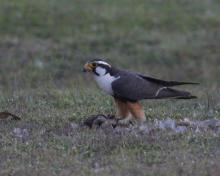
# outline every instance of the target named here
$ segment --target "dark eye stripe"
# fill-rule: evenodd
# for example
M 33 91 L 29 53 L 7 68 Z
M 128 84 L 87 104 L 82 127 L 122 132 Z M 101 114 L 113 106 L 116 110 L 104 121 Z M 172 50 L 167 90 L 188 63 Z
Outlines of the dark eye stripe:
M 97 63 L 93 63 L 91 64 L 95 67 L 97 67 Z

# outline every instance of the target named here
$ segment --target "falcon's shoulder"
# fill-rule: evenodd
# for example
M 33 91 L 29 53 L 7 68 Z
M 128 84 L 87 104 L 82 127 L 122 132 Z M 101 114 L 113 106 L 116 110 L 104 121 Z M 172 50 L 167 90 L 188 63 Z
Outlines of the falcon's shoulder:
M 139 74 L 132 72 L 124 70 L 119 70 L 117 76 L 118 74 L 118 79 L 113 82 L 112 85 L 112 89 L 115 97 L 118 97 L 126 100 L 135 101 L 142 99 L 143 99 L 147 96 L 151 96 L 151 95 L 155 94 L 156 89 L 155 84 L 152 84 L 141 77 Z

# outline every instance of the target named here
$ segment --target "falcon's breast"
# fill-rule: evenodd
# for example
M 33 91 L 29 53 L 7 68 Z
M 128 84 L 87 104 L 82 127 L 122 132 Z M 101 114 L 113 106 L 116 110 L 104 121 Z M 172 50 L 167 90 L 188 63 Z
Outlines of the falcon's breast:
M 94 76 L 95 80 L 100 88 L 108 94 L 113 95 L 112 83 L 116 80 L 120 78 L 120 76 L 117 77 L 113 76 L 112 76 L 108 73 L 106 74 L 101 76 L 95 75 Z

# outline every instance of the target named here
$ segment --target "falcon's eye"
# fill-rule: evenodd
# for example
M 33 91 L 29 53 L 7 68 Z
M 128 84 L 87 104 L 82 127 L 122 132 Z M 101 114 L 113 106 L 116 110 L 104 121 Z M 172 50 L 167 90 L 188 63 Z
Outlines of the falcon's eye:
M 94 67 L 97 67 L 97 63 L 92 63 L 93 68 Z

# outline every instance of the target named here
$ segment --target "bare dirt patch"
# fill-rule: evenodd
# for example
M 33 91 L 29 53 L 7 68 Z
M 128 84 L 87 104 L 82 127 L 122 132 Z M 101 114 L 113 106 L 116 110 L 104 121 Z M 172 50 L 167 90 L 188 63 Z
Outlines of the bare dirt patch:
M 187 118 L 185 118 L 181 120 L 172 119 L 169 117 L 165 118 L 167 119 L 159 120 L 149 121 L 142 123 L 135 122 L 131 122 L 126 125 L 123 125 L 119 124 L 117 119 L 112 115 L 108 115 L 98 114 L 99 115 L 94 115 L 90 116 L 83 122 L 83 126 L 86 126 L 90 128 L 100 128 L 105 130 L 106 129 L 111 129 L 118 132 L 125 131 L 135 132 L 147 134 L 151 133 L 152 131 L 159 130 L 169 130 L 175 133 L 182 133 L 186 132 L 190 130 L 196 133 L 210 131 L 217 133 L 220 133 L 220 120 L 215 118 L 204 120 L 196 120 L 192 121 Z

